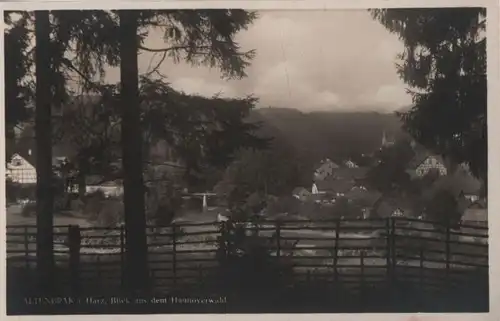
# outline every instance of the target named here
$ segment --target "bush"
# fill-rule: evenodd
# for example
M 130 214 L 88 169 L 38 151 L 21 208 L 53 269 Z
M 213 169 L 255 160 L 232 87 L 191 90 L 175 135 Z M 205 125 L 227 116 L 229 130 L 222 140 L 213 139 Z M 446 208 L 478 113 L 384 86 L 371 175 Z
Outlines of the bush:
M 36 214 L 36 203 L 34 202 L 30 202 L 26 204 L 25 204 L 22 209 L 21 214 L 24 217 L 28 217 Z
M 217 257 L 222 267 L 222 273 L 221 277 L 224 284 L 230 292 L 235 291 L 242 293 L 247 293 L 258 292 L 267 289 L 278 289 L 283 288 L 289 277 L 292 270 L 290 264 L 289 269 L 278 260 L 272 257 L 271 252 L 276 249 L 272 242 L 271 238 L 261 236 L 255 231 L 250 232 L 246 229 L 245 224 L 238 224 L 231 221 L 225 223 L 224 231 L 218 239 L 219 248 L 217 253 Z
M 146 214 L 148 219 L 154 224 L 161 226 L 169 226 L 175 217 L 176 212 L 179 211 L 182 206 L 183 202 L 181 194 L 173 185 L 171 182 L 166 181 L 149 187 L 146 197 Z
M 269 215 L 277 215 L 287 213 L 290 215 L 295 215 L 299 214 L 299 211 L 301 206 L 301 202 L 295 198 L 291 196 L 285 196 L 275 200 L 271 200 L 268 202 L 267 211 Z
M 12 180 L 8 179 L 5 181 L 6 189 L 6 199 L 8 203 L 16 203 L 19 198 L 19 193 L 20 185 L 11 181 Z
M 96 191 L 85 196 L 84 200 L 83 211 L 84 215 L 86 215 L 89 219 L 94 220 L 98 218 L 100 212 L 104 205 L 104 201 L 107 199 L 102 191 Z
M 103 201 L 102 206 L 96 217 L 96 222 L 98 226 L 110 227 L 114 227 L 123 222 L 124 218 L 124 212 L 123 201 L 116 199 L 110 199 Z

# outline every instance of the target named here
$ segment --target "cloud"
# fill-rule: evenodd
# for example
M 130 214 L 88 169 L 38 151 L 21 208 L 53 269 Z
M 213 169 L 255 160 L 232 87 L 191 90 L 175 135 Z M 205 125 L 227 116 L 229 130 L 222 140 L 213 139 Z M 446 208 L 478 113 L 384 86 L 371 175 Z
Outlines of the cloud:
M 396 57 L 403 49 L 402 43 L 364 10 L 330 10 L 328 11 L 261 11 L 259 17 L 249 29 L 238 34 L 237 39 L 243 50 L 256 49 L 257 56 L 247 70 L 248 77 L 241 80 L 222 80 L 219 70 L 167 61 L 161 66 L 161 73 L 168 75 L 168 80 L 176 88 L 189 93 L 196 93 L 209 96 L 222 91 L 226 96 L 245 96 L 253 94 L 258 97 L 260 106 L 292 107 L 306 111 L 315 110 L 336 110 L 343 109 L 390 111 L 398 109 L 411 101 L 405 90 L 406 86 L 397 75 L 395 67 Z M 152 32 L 147 40 L 147 46 L 159 48 L 165 46 L 161 33 Z M 141 72 L 145 72 L 150 64 L 152 53 L 141 53 L 139 59 Z M 117 80 L 119 73 L 115 70 L 109 77 Z
M 189 78 L 185 77 L 176 79 L 171 82 L 172 87 L 177 90 L 182 91 L 188 94 L 199 95 L 209 97 L 219 93 L 221 97 L 225 97 L 229 98 L 238 96 L 233 89 L 229 86 L 222 86 L 218 84 L 208 83 L 205 79 L 199 78 Z

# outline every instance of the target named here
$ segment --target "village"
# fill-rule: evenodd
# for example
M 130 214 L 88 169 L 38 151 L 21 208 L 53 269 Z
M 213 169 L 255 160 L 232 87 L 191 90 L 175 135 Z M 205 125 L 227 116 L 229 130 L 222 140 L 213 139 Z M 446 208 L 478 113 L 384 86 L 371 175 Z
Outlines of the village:
M 446 163 L 443 157 L 431 153 L 414 142 L 409 143 L 414 153 L 404 170 L 413 184 L 426 183 L 425 187 L 412 193 L 403 191 L 389 192 L 379 190 L 371 185 L 367 177 L 381 162 L 377 155 L 385 151 L 393 149 L 397 141 L 387 137 L 385 130 L 382 136 L 380 150 L 370 155 L 360 155 L 369 161 L 362 166 L 350 159 L 336 162 L 327 158 L 318 163 L 312 175 L 312 185 L 296 187 L 292 192 L 292 196 L 298 201 L 296 211 L 272 213 L 270 217 L 311 219 L 318 218 L 318 213 L 323 218 L 360 219 L 398 217 L 402 217 L 434 220 L 436 218 L 426 217 L 425 206 L 439 191 L 448 191 L 456 201 L 459 221 L 483 225 L 487 224 L 487 206 L 483 183 L 472 175 L 465 164 L 454 167 Z M 15 153 L 8 162 L 6 171 L 8 180 L 21 186 L 33 186 L 37 182 L 32 152 L 29 148 L 26 153 Z M 190 193 L 184 188 L 183 200 L 198 199 L 199 208 L 198 215 L 191 215 L 192 220 L 207 221 L 214 220 L 227 220 L 229 208 L 225 210 L 212 200 L 223 197 L 214 192 Z M 86 178 L 86 195 L 99 192 L 112 199 L 121 198 L 124 189 L 119 180 L 102 182 L 102 177 L 93 175 Z M 63 156 L 54 157 L 53 164 L 56 174 L 61 176 L 60 168 L 68 159 Z M 157 167 L 170 173 L 175 172 L 175 166 L 182 168 L 181 163 L 177 160 Z M 69 192 L 78 193 L 78 185 L 74 184 L 69 187 Z M 30 200 L 20 197 L 19 204 L 27 204 Z M 176 220 L 189 221 L 189 214 L 183 218 L 182 214 Z M 299 207 L 306 207 L 309 212 L 299 211 Z M 208 212 L 218 212 L 217 216 L 205 214 Z M 265 217 L 265 207 L 259 214 Z M 316 206 L 303 206 L 312 203 Z
M 295 10 L 250 9 L 114 8 L 81 10 L 20 8 L 5 12 L 5 150 L 7 310 L 11 314 L 132 313 L 291 313 L 488 311 L 489 291 L 487 83 L 499 77 L 486 77 L 486 8 L 378 8 Z M 71 297 L 78 305 L 38 306 L 26 297 Z M 197 304 L 194 298 L 218 300 L 221 304 Z M 162 297 L 179 297 L 185 300 L 155 300 Z

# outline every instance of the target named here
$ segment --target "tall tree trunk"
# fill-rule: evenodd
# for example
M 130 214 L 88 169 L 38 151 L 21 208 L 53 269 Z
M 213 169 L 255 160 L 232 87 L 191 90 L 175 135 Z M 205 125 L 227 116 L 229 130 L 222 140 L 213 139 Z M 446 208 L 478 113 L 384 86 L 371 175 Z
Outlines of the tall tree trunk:
M 129 284 L 129 289 L 134 292 L 146 289 L 148 280 L 146 224 L 143 174 L 142 161 L 142 133 L 140 125 L 140 111 L 138 85 L 138 18 L 137 11 L 129 10 L 123 10 L 119 12 L 120 20 L 121 88 L 122 110 L 122 142 L 124 186 L 124 202 L 127 261 L 126 265 Z
M 35 54 L 36 76 L 36 104 L 35 129 L 37 156 L 36 161 L 37 183 L 36 189 L 37 229 L 37 264 L 41 289 L 49 292 L 53 284 L 53 271 L 54 267 L 53 246 L 53 206 L 54 200 L 52 163 L 51 120 L 51 86 L 50 41 L 49 11 L 35 11 L 35 25 L 36 45 Z

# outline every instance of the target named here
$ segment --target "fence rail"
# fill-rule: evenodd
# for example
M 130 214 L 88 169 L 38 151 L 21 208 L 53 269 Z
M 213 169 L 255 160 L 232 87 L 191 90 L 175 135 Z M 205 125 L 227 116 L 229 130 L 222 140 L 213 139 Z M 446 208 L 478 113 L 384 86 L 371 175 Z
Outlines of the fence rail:
M 421 287 L 465 285 L 464 279 L 475 280 L 474 275 L 487 275 L 488 263 L 488 228 L 483 226 L 462 225 L 454 229 L 433 222 L 401 218 L 354 220 L 324 220 L 264 221 L 254 224 L 246 223 L 245 231 L 268 241 L 269 255 L 273 260 L 286 261 L 293 271 L 295 282 L 317 282 L 325 284 L 339 282 L 359 288 L 381 283 L 412 282 Z M 232 244 L 221 245 L 220 238 L 231 231 L 227 224 L 211 223 L 184 223 L 165 227 L 147 226 L 149 268 L 154 287 L 160 291 L 190 286 L 206 286 L 222 268 L 218 255 L 223 247 L 225 255 Z M 123 287 L 125 281 L 124 268 L 126 261 L 126 234 L 124 228 L 82 228 L 75 226 L 54 226 L 54 248 L 56 264 L 63 271 L 59 275 L 62 279 L 65 275 L 71 288 L 76 282 L 83 288 L 97 285 L 106 290 Z M 32 269 L 36 266 L 36 226 L 7 226 L 7 247 L 8 267 Z

